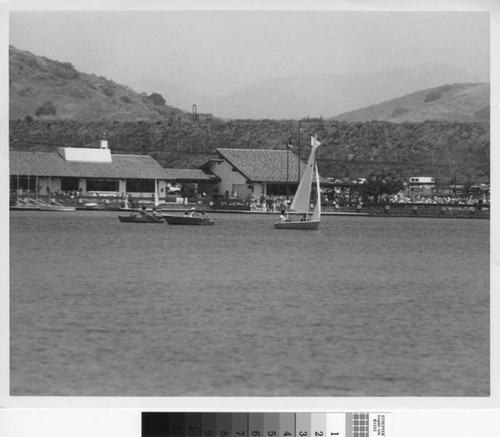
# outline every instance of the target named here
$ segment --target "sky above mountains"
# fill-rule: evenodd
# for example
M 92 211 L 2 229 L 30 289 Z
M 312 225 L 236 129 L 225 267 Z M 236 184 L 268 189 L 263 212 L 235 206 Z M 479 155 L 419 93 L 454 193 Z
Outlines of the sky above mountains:
M 385 12 L 276 10 L 259 11 L 253 10 L 135 11 L 76 11 L 32 11 L 10 11 L 9 43 L 21 50 L 27 50 L 37 55 L 72 63 L 77 70 L 104 76 L 117 82 L 135 87 L 143 79 L 156 79 L 170 82 L 190 92 L 208 95 L 222 95 L 232 93 L 253 83 L 270 79 L 313 73 L 343 74 L 373 72 L 413 66 L 431 62 L 447 63 L 463 69 L 481 81 L 489 81 L 489 18 L 487 12 Z

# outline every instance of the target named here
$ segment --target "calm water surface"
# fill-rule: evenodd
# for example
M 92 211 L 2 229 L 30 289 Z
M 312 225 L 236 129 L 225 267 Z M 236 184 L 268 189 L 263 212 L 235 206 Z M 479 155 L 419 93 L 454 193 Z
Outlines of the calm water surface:
M 319 231 L 280 231 L 273 228 L 276 216 L 224 214 L 212 216 L 219 222 L 213 227 L 191 227 L 119 223 L 116 212 L 86 212 L 66 213 L 13 211 L 10 216 L 11 395 L 136 396 L 489 396 L 489 221 L 464 219 L 324 217 Z

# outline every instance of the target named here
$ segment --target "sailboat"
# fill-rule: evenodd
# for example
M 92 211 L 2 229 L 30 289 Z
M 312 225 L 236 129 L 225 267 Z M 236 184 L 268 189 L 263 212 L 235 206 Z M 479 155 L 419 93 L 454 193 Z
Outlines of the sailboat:
M 316 138 L 311 136 L 311 152 L 304 172 L 291 205 L 290 210 L 295 213 L 301 214 L 301 219 L 297 221 L 287 219 L 274 224 L 276 229 L 292 229 L 317 230 L 320 224 L 321 208 L 321 201 L 319 180 L 319 176 L 315 156 L 316 149 L 322 144 Z M 314 208 L 310 212 L 312 185 L 315 179 L 316 192 Z

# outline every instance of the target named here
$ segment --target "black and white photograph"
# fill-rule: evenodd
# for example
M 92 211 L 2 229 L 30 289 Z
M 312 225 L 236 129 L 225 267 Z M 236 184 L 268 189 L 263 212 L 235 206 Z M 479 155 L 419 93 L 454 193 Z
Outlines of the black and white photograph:
M 76 2 L 38 4 L 20 1 L 4 7 L 6 69 L 2 151 L 5 173 L 3 191 L 6 244 L 2 288 L 8 307 L 5 399 L 13 402 L 34 399 L 114 398 L 251 399 L 345 399 L 374 398 L 449 399 L 486 405 L 494 396 L 492 362 L 493 266 L 493 184 L 498 175 L 493 158 L 492 43 L 498 35 L 492 24 L 492 3 L 456 2 L 456 7 L 394 7 L 393 2 L 374 2 L 378 7 L 308 5 L 269 7 L 199 7 L 165 7 L 170 2 L 101 2 L 88 9 Z

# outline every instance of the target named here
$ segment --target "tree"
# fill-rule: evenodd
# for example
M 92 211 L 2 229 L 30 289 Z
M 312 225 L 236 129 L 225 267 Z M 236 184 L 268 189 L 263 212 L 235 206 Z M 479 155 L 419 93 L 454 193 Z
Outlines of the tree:
M 396 194 L 404 188 L 403 182 L 398 178 L 394 177 L 389 173 L 386 174 L 383 170 L 378 174 L 372 173 L 367 177 L 367 181 L 364 183 L 361 191 L 364 199 L 372 198 L 376 200 L 380 197 L 379 196 Z
M 155 105 L 162 106 L 166 104 L 166 102 L 162 95 L 157 93 L 153 93 L 147 98 Z
M 439 89 L 435 90 L 433 90 L 426 94 L 424 101 L 425 103 L 433 101 L 438 100 L 442 95 Z
M 38 116 L 51 115 L 55 115 L 56 113 L 56 109 L 53 102 L 51 101 L 46 101 L 45 103 L 36 110 L 35 114 L 38 118 Z
M 101 85 L 100 83 L 100 88 L 104 95 L 111 98 L 112 97 L 114 96 L 115 92 L 115 86 L 113 82 L 105 79 L 103 83 Z

